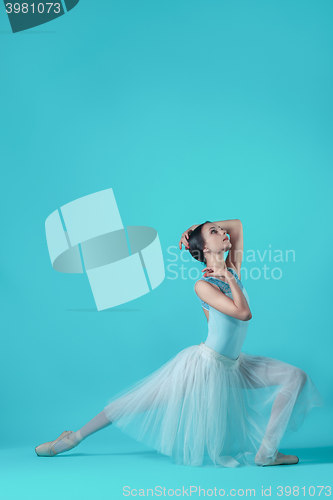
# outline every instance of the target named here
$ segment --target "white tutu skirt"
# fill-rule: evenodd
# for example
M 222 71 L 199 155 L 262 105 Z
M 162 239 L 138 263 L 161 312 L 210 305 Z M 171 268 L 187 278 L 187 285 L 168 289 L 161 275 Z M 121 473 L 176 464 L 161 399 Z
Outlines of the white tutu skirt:
M 272 358 L 241 353 L 236 360 L 224 356 L 202 343 L 185 348 L 154 372 L 112 397 L 104 408 L 107 418 L 126 434 L 172 458 L 177 465 L 203 466 L 208 465 L 230 467 L 264 465 L 275 459 L 281 438 L 299 429 L 311 408 L 323 405 L 322 397 L 310 377 L 302 370 L 289 364 Z M 255 462 L 256 455 L 260 462 Z

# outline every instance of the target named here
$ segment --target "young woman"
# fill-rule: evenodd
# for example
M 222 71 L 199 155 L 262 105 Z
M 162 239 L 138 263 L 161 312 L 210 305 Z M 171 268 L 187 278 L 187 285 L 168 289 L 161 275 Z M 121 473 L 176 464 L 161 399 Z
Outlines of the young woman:
M 194 285 L 208 322 L 208 335 L 205 342 L 185 348 L 150 375 L 133 384 L 111 398 L 102 411 L 78 431 L 64 431 L 56 440 L 37 446 L 35 450 L 38 456 L 53 456 L 76 447 L 83 439 L 112 423 L 137 440 L 174 459 L 175 463 L 194 466 L 210 465 L 229 467 L 263 465 L 298 464 L 299 458 L 293 455 L 284 455 L 277 450 L 282 437 L 300 428 L 311 407 L 323 405 L 322 397 L 310 377 L 302 369 L 276 359 L 248 354 L 241 351 L 252 315 L 248 295 L 241 281 L 241 267 L 243 251 L 243 228 L 240 219 L 195 224 L 184 232 L 179 243 L 180 251 L 183 244 L 194 258 L 205 265 L 204 272 Z M 223 255 L 229 251 L 226 261 Z

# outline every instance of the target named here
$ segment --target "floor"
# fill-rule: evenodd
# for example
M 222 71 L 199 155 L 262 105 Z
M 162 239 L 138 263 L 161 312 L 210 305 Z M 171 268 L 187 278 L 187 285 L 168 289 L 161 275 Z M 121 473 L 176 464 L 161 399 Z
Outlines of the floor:
M 162 497 L 196 498 L 229 496 L 260 497 L 267 496 L 271 498 L 292 497 L 329 497 L 328 486 L 332 486 L 333 470 L 333 447 L 280 449 L 285 454 L 296 454 L 300 459 L 298 465 L 266 467 L 247 467 L 231 469 L 221 468 L 178 466 L 174 464 L 170 458 L 157 453 L 119 432 L 106 442 L 106 436 L 92 435 L 73 450 L 54 457 L 37 457 L 34 450 L 36 443 L 29 446 L 0 449 L 0 500 L 78 499 L 82 500 L 107 499 L 116 500 L 136 496 L 141 498 Z

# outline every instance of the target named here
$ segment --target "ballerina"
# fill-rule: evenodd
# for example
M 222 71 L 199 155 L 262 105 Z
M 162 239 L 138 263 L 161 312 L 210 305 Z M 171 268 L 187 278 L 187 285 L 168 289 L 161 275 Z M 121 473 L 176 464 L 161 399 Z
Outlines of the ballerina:
M 201 224 L 192 226 L 182 234 L 179 247 L 185 246 L 193 258 L 204 264 L 203 275 L 195 282 L 194 290 L 199 299 L 208 323 L 208 335 L 205 342 L 185 348 L 151 374 L 119 392 L 109 399 L 102 411 L 76 432 L 64 431 L 56 440 L 39 445 L 35 449 L 37 456 L 53 456 L 72 449 L 88 436 L 112 424 L 137 440 L 172 458 L 177 465 L 199 466 L 212 464 L 218 467 L 289 465 L 299 463 L 299 458 L 294 455 L 284 455 L 278 451 L 281 439 L 302 426 L 305 417 L 312 407 L 323 405 L 322 397 L 310 377 L 302 369 L 273 358 L 248 354 L 241 351 L 252 316 L 249 297 L 241 280 L 241 266 L 243 251 L 243 226 L 239 219 L 213 222 L 207 221 Z M 228 255 L 224 261 L 226 251 Z

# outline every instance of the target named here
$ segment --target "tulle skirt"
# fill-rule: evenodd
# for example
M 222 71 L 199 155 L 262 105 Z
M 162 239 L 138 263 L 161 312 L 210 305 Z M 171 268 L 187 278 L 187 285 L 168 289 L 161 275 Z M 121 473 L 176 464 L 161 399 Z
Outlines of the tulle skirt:
M 151 374 L 123 390 L 108 400 L 104 410 L 108 419 L 126 434 L 172 458 L 177 465 L 201 466 L 210 465 L 226 467 L 265 465 L 276 458 L 281 439 L 300 428 L 306 416 L 312 407 L 323 405 L 322 397 L 310 377 L 302 370 L 290 364 L 272 358 L 241 353 L 236 360 L 224 356 L 202 343 L 184 349 Z

